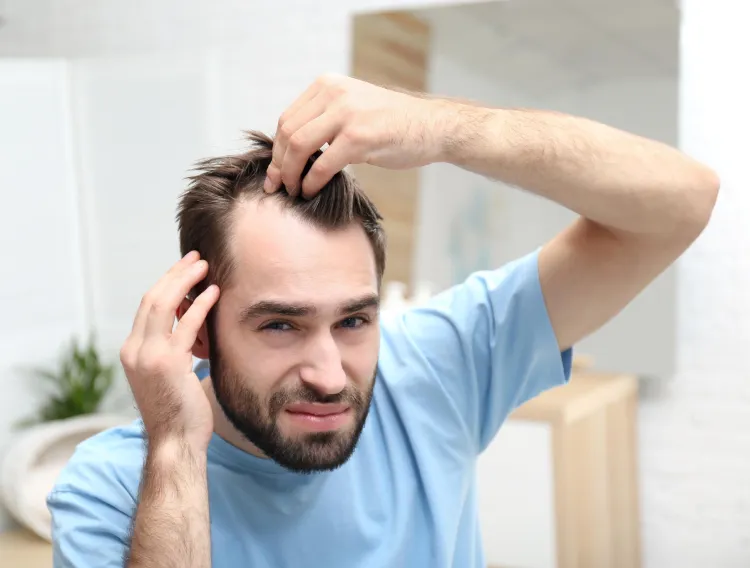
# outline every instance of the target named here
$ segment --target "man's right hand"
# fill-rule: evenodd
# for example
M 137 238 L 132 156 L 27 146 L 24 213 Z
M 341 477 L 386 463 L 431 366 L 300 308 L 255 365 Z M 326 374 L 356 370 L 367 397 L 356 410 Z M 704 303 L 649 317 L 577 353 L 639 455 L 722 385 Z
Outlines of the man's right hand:
M 220 291 L 216 285 L 211 285 L 197 297 L 175 327 L 174 322 L 177 309 L 193 287 L 206 277 L 208 266 L 207 261 L 199 259 L 199 253 L 192 251 L 172 267 L 143 298 L 136 315 L 131 333 L 124 343 L 120 352 L 121 361 L 143 420 L 150 445 L 161 445 L 172 441 L 188 445 L 192 449 L 202 452 L 206 449 L 213 431 L 213 417 L 209 402 L 192 367 L 192 348 L 207 315 L 218 299 Z

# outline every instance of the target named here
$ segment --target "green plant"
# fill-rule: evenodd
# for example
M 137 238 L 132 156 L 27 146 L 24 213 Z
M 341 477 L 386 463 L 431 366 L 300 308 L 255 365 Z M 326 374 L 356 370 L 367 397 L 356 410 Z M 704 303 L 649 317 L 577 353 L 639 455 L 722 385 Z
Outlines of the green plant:
M 56 370 L 38 369 L 32 371 L 33 375 L 46 382 L 51 389 L 49 398 L 38 411 L 36 416 L 22 422 L 19 426 L 27 426 L 35 423 L 53 421 L 96 412 L 112 386 L 116 367 L 102 362 L 92 334 L 87 345 L 83 346 L 74 338 Z

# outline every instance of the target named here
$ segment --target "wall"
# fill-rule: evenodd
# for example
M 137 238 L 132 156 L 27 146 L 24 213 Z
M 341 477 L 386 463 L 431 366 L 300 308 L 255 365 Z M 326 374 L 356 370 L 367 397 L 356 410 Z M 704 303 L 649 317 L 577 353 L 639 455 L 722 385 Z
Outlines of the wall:
M 722 180 L 722 189 L 710 226 L 680 262 L 679 271 L 677 373 L 660 394 L 641 403 L 641 458 L 643 505 L 644 562 L 647 567 L 701 567 L 742 568 L 750 565 L 750 368 L 747 357 L 750 334 L 750 235 L 747 222 L 750 205 L 747 133 L 750 129 L 750 86 L 742 69 L 750 48 L 747 21 L 737 4 L 730 0 L 707 2 L 682 0 L 680 144 L 686 151 L 716 168 Z
M 432 49 L 429 82 L 431 92 L 473 99 L 491 105 L 547 108 L 584 116 L 672 144 L 677 143 L 677 78 L 673 76 L 641 76 L 631 73 L 580 83 L 576 75 L 540 56 L 532 59 L 524 45 L 500 36 L 497 31 L 470 17 L 460 8 L 421 12 L 432 24 Z M 436 164 L 423 169 L 418 244 L 414 281 L 429 281 L 438 289 L 451 285 L 473 270 L 500 265 L 540 246 L 575 218 L 572 213 L 548 201 L 444 164 Z M 675 273 L 673 269 L 666 272 L 612 322 L 578 346 L 579 352 L 593 355 L 599 368 L 665 378 L 670 377 L 674 369 L 675 345 Z
M 115 0 L 100 0 L 94 5 L 82 4 L 80 0 L 1 0 L 3 26 L 0 35 L 0 56 L 74 57 L 151 53 L 158 51 L 190 51 L 224 47 L 243 43 L 252 47 L 252 56 L 243 63 L 246 74 L 249 63 L 256 63 L 253 70 L 256 77 L 274 79 L 281 83 L 294 82 L 311 73 L 347 71 L 347 66 L 338 66 L 341 56 L 346 64 L 349 18 L 352 14 L 370 11 L 398 10 L 454 4 L 455 0 L 329 0 L 324 7 L 301 0 L 281 0 L 274 2 L 248 2 L 244 0 L 132 0 L 126 3 Z M 266 88 L 275 89 L 275 83 L 265 82 Z M 295 63 L 287 55 L 294 55 Z
M 2 206 L 0 210 L 0 240 L 3 244 L 0 295 L 3 299 L 3 324 L 0 335 L 0 457 L 10 437 L 13 424 L 32 415 L 40 385 L 28 379 L 29 368 L 48 366 L 54 362 L 62 344 L 85 327 L 84 293 L 86 289 L 83 279 L 81 245 L 77 213 L 78 202 L 75 169 L 70 142 L 72 133 L 67 92 L 68 79 L 67 66 L 64 61 L 0 61 L 0 186 Z M 0 507 L 0 530 L 8 522 Z

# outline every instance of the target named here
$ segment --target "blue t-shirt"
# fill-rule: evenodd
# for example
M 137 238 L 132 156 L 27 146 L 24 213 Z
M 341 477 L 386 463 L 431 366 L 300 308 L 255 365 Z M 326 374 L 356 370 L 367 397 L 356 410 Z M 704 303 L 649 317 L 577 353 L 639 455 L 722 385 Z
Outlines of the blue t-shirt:
M 245 453 L 214 435 L 209 447 L 208 472 L 213 568 L 294 568 L 394 568 L 398 567 L 485 568 L 478 517 L 475 472 L 478 454 L 487 447 L 509 413 L 520 404 L 543 391 L 568 381 L 572 351 L 560 353 L 540 289 L 537 251 L 494 271 L 475 273 L 464 282 L 434 297 L 423 307 L 381 317 L 382 343 L 372 407 L 357 448 L 348 463 L 331 473 L 293 474 L 274 462 Z M 140 421 L 128 426 L 109 430 L 81 443 L 47 499 L 53 518 L 54 568 L 121 567 L 136 506 L 145 450 Z

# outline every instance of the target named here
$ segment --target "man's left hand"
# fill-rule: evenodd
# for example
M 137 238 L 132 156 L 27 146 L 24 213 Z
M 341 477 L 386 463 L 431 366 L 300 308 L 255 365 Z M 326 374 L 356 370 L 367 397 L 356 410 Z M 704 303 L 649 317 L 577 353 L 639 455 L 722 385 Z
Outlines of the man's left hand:
M 281 116 L 274 141 L 272 162 L 267 171 L 266 191 L 272 193 L 284 185 L 289 194 L 312 198 L 336 174 L 348 165 L 365 163 L 389 169 L 406 169 L 418 167 L 440 160 L 444 145 L 442 134 L 450 122 L 450 104 L 446 101 L 429 99 L 390 90 L 348 77 L 326 76 L 315 81 Z M 300 178 L 308 159 L 325 145 L 329 144 L 302 180 Z

